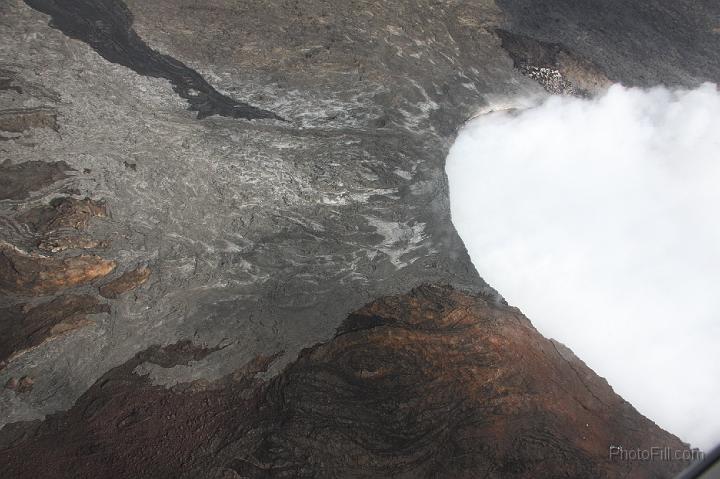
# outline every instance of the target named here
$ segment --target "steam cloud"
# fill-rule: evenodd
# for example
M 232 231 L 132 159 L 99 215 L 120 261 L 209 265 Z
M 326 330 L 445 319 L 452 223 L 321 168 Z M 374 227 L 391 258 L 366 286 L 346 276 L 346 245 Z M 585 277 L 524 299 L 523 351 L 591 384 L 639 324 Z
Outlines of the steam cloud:
M 720 96 L 715 85 L 706 84 L 694 90 L 632 89 L 616 85 L 596 100 L 553 97 L 530 109 L 489 113 L 471 121 L 459 135 L 447 162 L 453 220 L 480 274 L 512 304 L 521 308 L 544 335 L 560 340 L 570 348 L 640 412 L 693 446 L 709 449 L 720 441 L 720 415 L 716 414 L 720 390 Z

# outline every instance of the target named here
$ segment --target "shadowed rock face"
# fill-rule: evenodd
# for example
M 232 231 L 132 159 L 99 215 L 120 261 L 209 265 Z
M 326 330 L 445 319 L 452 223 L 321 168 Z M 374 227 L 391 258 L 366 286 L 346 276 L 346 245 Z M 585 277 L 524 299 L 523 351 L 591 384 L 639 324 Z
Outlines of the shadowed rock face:
M 593 92 L 608 80 L 643 86 L 651 81 L 690 85 L 719 76 L 720 37 L 711 33 L 719 7 L 713 2 L 643 0 L 638 2 L 570 2 L 391 0 L 381 2 L 181 0 L 8 0 L 0 3 L 0 111 L 13 112 L 0 136 L 0 307 L 7 336 L 0 369 L 1 464 L 11 477 L 313 477 L 322 476 L 489 477 L 588 476 L 667 477 L 679 464 L 607 463 L 607 444 L 677 446 L 677 440 L 645 420 L 562 347 L 544 339 L 478 275 L 451 223 L 443 161 L 459 126 L 476 112 L 517 96 Z M 406 293 L 422 283 L 449 284 L 456 288 L 428 287 Z M 48 114 L 22 117 L 30 110 Z
M 578 56 L 562 45 L 558 43 L 543 42 L 530 37 L 515 34 L 502 29 L 495 30 L 502 42 L 502 46 L 509 54 L 513 60 L 515 67 L 525 75 L 539 82 L 551 94 L 569 94 L 586 97 L 601 92 L 612 83 L 597 66 Z
M 570 46 L 575 53 L 599 66 L 611 80 L 634 86 L 651 86 L 660 83 L 668 85 L 680 85 L 697 84 L 700 80 L 720 82 L 720 59 L 715 51 L 718 43 L 718 18 L 720 7 L 714 0 L 646 0 L 638 2 L 618 0 L 496 0 L 506 14 L 513 33 L 525 35 L 543 41 Z
M 443 286 L 424 286 L 405 295 L 382 298 L 349 315 L 333 339 L 306 350 L 278 376 L 266 382 L 256 377 L 273 359 L 260 357 L 228 376 L 213 382 L 197 381 L 166 389 L 136 372 L 142 364 L 169 368 L 199 360 L 211 351 L 184 343 L 164 348 L 154 347 L 103 376 L 68 412 L 53 416 L 43 423 L 17 424 L 1 433 L 0 466 L 14 477 L 55 478 L 73 470 L 74 477 L 471 477 L 525 478 L 548 477 L 668 477 L 685 463 L 642 462 L 637 464 L 608 460 L 609 446 L 620 444 L 682 448 L 684 444 L 645 419 L 571 353 L 539 335 L 519 311 L 486 298 L 464 294 Z
M 87 295 L 66 295 L 57 297 L 50 302 L 34 306 L 23 304 L 0 310 L 0 361 L 9 361 L 15 356 L 52 338 L 86 325 L 92 322 L 85 317 L 89 314 L 108 313 L 109 309 L 107 305 L 99 303 L 95 297 Z

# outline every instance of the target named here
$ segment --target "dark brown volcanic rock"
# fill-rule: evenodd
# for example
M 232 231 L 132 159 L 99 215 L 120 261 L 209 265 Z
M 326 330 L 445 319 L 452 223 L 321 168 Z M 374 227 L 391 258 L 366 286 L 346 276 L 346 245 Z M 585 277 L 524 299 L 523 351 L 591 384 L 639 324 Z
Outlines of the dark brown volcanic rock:
M 146 282 L 151 273 L 150 267 L 142 266 L 124 273 L 119 277 L 99 287 L 99 291 L 101 296 L 112 299 L 124 293 L 136 288 Z
M 90 220 L 96 217 L 102 218 L 107 217 L 107 211 L 105 203 L 88 198 L 80 199 L 69 197 L 56 197 L 46 205 L 37 206 L 26 211 L 16 217 L 15 221 L 27 227 L 34 237 L 33 245 L 45 252 L 57 253 L 69 249 L 103 249 L 108 247 L 108 241 L 91 237 L 87 235 L 78 233 L 86 229 Z
M 7 160 L 0 164 L 0 200 L 7 199 L 24 199 L 33 191 L 39 190 L 67 177 L 66 173 L 72 171 L 68 164 L 62 161 L 57 162 L 31 161 L 17 164 L 16 165 Z
M 0 293 L 10 293 L 35 296 L 52 293 L 91 282 L 107 275 L 114 270 L 117 263 L 113 260 L 107 260 L 95 255 L 81 255 L 64 258 L 50 257 L 25 253 L 9 245 L 0 245 Z
M 33 379 L 27 376 L 24 376 L 19 380 L 13 377 L 8 380 L 5 385 L 5 388 L 14 391 L 19 394 L 31 391 L 34 383 Z
M 105 313 L 109 312 L 109 307 L 99 302 L 96 297 L 85 295 L 67 295 L 57 297 L 51 301 L 35 306 L 27 304 L 20 304 L 0 310 L 0 360 L 11 361 L 15 356 L 69 331 L 82 327 L 92 322 L 85 317 L 90 314 Z
M 268 367 L 272 357 L 260 357 L 231 375 L 211 383 L 198 381 L 166 388 L 135 372 L 143 363 L 168 368 L 204 357 L 209 351 L 186 342 L 164 348 L 154 347 L 103 376 L 68 412 L 52 416 L 42 424 L 15 425 L 0 433 L 0 467 L 13 477 L 58 478 L 73 470 L 73 477 L 163 478 L 192 477 L 486 477 L 490 478 L 601 477 L 656 478 L 673 476 L 685 463 L 609 461 L 608 452 L 611 445 L 686 447 L 675 437 L 667 433 L 639 414 L 569 351 L 542 337 L 518 310 L 484 297 L 468 295 L 443 286 L 423 286 L 405 295 L 382 298 L 351 314 L 332 340 L 306 350 L 278 376 L 266 382 L 254 376 Z
M 39 206 L 31 209 L 19 216 L 18 221 L 25 223 L 37 234 L 47 234 L 63 228 L 71 228 L 77 230 L 82 230 L 86 228 L 89 220 L 94 217 L 107 217 L 107 210 L 103 203 L 89 198 L 77 199 L 70 197 L 61 197 L 53 199 L 48 205 Z

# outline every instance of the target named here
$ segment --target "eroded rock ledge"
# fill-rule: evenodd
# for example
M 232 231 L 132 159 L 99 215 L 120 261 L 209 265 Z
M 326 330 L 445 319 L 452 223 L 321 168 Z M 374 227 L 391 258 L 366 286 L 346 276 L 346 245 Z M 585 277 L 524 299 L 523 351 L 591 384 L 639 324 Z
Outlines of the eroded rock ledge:
M 307 349 L 279 375 L 267 381 L 257 377 L 275 358 L 262 355 L 221 380 L 184 383 L 168 389 L 135 372 L 145 363 L 167 368 L 201 359 L 217 348 L 194 346 L 188 341 L 165 347 L 153 347 L 105 374 L 66 412 L 50 416 L 46 421 L 9 425 L 0 434 L 0 467 L 12 477 L 58 478 L 73 470 L 73 477 L 401 477 L 498 477 L 509 478 L 568 477 L 670 477 L 686 464 L 677 462 L 609 462 L 609 446 L 683 448 L 684 444 L 639 414 L 568 350 L 542 337 L 519 311 L 486 297 L 466 294 L 446 286 L 425 285 L 403 295 L 382 298 L 349 315 L 332 340 Z

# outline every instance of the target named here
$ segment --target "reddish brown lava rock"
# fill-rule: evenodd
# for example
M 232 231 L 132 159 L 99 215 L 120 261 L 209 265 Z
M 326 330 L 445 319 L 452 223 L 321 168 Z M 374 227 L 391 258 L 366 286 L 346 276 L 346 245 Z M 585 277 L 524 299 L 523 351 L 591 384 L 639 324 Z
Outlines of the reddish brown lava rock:
M 28 376 L 23 376 L 19 381 L 17 385 L 16 392 L 20 394 L 31 391 L 34 384 L 34 380 Z
M 25 253 L 7 244 L 0 244 L 0 293 L 14 293 L 22 295 L 39 295 L 53 293 L 64 289 L 91 282 L 112 272 L 116 266 L 116 261 L 107 260 L 95 255 L 84 255 L 61 258 L 48 257 Z
M 105 204 L 101 201 L 93 200 L 89 198 L 77 199 L 70 197 L 60 197 L 52 200 L 49 204 L 32 208 L 23 213 L 16 218 L 17 222 L 25 224 L 38 238 L 36 242 L 38 249 L 48 252 L 55 253 L 70 249 L 89 249 L 104 248 L 108 247 L 108 242 L 82 235 L 78 235 L 76 231 L 81 231 L 86 229 L 90 220 L 95 217 L 107 217 L 107 210 Z
M 117 278 L 104 285 L 99 288 L 100 295 L 106 298 L 113 299 L 124 293 L 136 288 L 146 282 L 151 273 L 150 267 L 142 266 L 130 271 L 127 271 Z
M 71 228 L 77 230 L 81 230 L 86 228 L 89 220 L 94 217 L 107 217 L 107 211 L 103 202 L 96 201 L 89 198 L 77 199 L 70 197 L 60 197 L 54 199 L 47 205 L 32 208 L 20 216 L 17 220 L 26 224 L 37 233 L 43 234 L 65 228 Z
M 17 305 L 6 308 L 0 310 L 0 359 L 8 361 L 25 351 L 53 338 L 70 331 L 92 323 L 85 317 L 89 314 L 109 312 L 109 307 L 99 302 L 96 297 L 85 295 L 68 295 L 58 297 L 48 302 L 37 306 Z
M 349 316 L 332 340 L 305 350 L 280 374 L 267 382 L 256 377 L 274 358 L 259 358 L 224 379 L 167 389 L 133 372 L 142 362 L 165 367 L 194 360 L 210 351 L 187 344 L 151 348 L 104 375 L 66 412 L 47 417 L 46 421 L 7 425 L 0 433 L 0 468 L 13 478 L 108 477 L 126 478 L 315 477 L 486 477 L 490 478 L 607 477 L 651 478 L 670 477 L 686 464 L 678 462 L 613 462 L 608 459 L 609 446 L 684 448 L 683 443 L 639 414 L 569 351 L 542 337 L 519 311 L 481 296 L 468 295 L 443 286 L 423 286 L 405 295 L 381 298 Z

